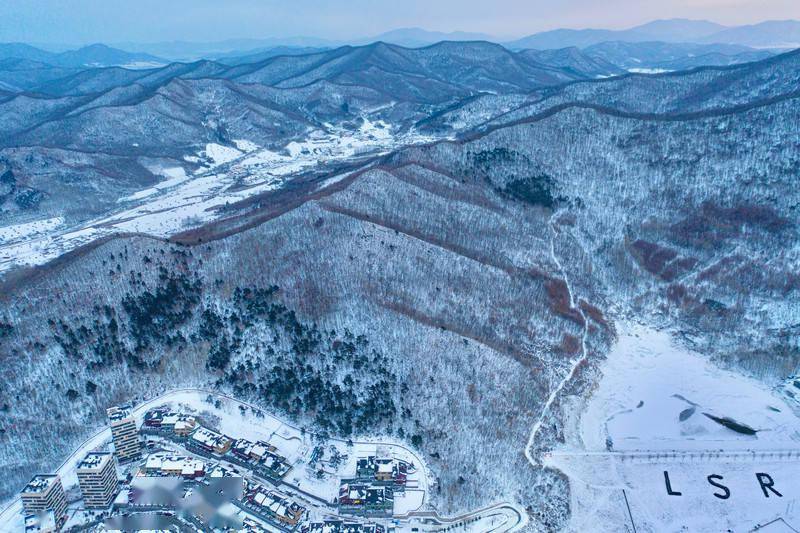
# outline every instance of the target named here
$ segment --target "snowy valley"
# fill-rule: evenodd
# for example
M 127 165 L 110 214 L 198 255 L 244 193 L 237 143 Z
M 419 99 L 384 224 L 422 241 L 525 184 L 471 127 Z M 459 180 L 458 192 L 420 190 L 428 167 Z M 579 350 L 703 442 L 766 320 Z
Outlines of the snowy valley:
M 307 139 L 288 143 L 282 150 L 274 151 L 245 140 L 234 140 L 231 147 L 209 142 L 199 153 L 183 158 L 195 169 L 188 172 L 184 167 L 155 168 L 151 171 L 164 180 L 117 200 L 118 207 L 105 216 L 71 225 L 61 217 L 23 223 L 0 228 L 0 272 L 16 267 L 41 265 L 81 246 L 111 235 L 137 233 L 166 238 L 203 225 L 226 215 L 225 208 L 254 196 L 281 188 L 295 176 L 304 173 L 336 173 L 332 170 L 343 164 L 357 165 L 365 160 L 383 155 L 400 147 L 430 142 L 436 138 L 413 132 L 394 132 L 392 126 L 380 120 L 374 123 L 362 118 L 359 128 L 351 131 L 327 124 L 324 130 L 309 131 Z M 337 180 L 334 174 L 329 180 L 320 182 L 320 190 Z

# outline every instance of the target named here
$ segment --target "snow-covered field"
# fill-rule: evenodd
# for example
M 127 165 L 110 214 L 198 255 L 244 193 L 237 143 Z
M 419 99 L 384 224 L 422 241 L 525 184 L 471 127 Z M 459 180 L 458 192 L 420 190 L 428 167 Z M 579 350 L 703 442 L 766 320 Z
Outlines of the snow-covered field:
M 565 471 L 571 481 L 572 512 L 570 531 L 650 531 L 747 531 L 780 517 L 794 527 L 800 527 L 800 509 L 795 508 L 800 496 L 800 420 L 795 409 L 779 394 L 758 381 L 714 366 L 701 356 L 673 343 L 669 334 L 642 327 L 622 325 L 618 343 L 602 366 L 603 378 L 586 406 L 575 400 L 568 408 L 573 415 L 568 426 L 566 446 L 546 456 L 546 465 Z M 757 431 L 754 435 L 742 434 L 709 418 L 706 413 L 720 419 L 727 418 Z M 669 478 L 671 490 L 682 494 L 668 494 L 664 471 Z M 773 483 L 780 497 L 761 484 Z
M 412 132 L 397 134 L 390 125 L 365 119 L 358 130 L 349 130 L 328 125 L 328 130 L 311 130 L 305 140 L 289 142 L 281 151 L 272 151 L 245 140 L 235 140 L 232 147 L 210 143 L 195 156 L 187 156 L 187 161 L 202 167 L 189 176 L 183 168 L 177 167 L 155 170 L 167 179 L 157 184 L 120 199 L 116 211 L 106 216 L 75 226 L 68 226 L 61 217 L 12 226 L 0 227 L 0 273 L 16 265 L 39 265 L 98 238 L 117 233 L 142 233 L 164 237 L 198 226 L 218 218 L 220 208 L 258 194 L 279 188 L 294 176 L 331 164 L 386 153 L 401 146 L 430 142 L 432 138 Z
M 0 244 L 8 243 L 31 235 L 43 233 L 54 230 L 64 223 L 64 219 L 60 217 L 53 217 L 55 218 L 44 219 L 28 223 L 0 227 Z
M 646 74 L 659 74 L 671 72 L 670 70 L 657 68 L 631 68 L 627 71 L 631 73 Z
M 581 426 L 582 439 L 591 450 L 605 448 L 605 435 L 612 436 L 614 450 L 657 449 L 759 449 L 800 448 L 800 421 L 790 405 L 764 385 L 734 372 L 720 369 L 701 356 L 673 345 L 668 334 L 642 328 L 635 328 L 623 335 L 604 368 L 604 378 L 588 407 Z M 730 418 L 760 431 L 753 436 L 739 434 L 706 417 L 703 413 Z M 602 420 L 604 424 L 598 427 L 596 420 Z

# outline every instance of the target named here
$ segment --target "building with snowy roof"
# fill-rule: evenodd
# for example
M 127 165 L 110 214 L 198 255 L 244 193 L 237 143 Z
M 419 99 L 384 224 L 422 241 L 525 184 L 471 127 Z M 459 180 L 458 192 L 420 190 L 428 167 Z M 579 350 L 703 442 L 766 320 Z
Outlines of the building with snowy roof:
M 141 457 L 141 445 L 135 420 L 132 415 L 129 406 L 118 406 L 107 409 L 107 414 L 112 434 L 112 438 L 114 446 L 115 454 L 120 463 L 123 463 L 137 459 Z
M 191 435 L 189 439 L 191 444 L 193 444 L 208 452 L 211 452 L 219 455 L 223 455 L 231 449 L 232 441 L 229 437 L 211 430 L 202 426 L 198 426 L 196 430 Z
M 295 526 L 298 524 L 306 510 L 305 508 L 287 496 L 276 491 L 270 490 L 261 485 L 257 485 L 247 493 L 246 498 L 247 502 L 257 510 L 279 522 L 291 526 Z
M 146 474 L 152 476 L 170 476 L 181 477 L 185 479 L 196 479 L 204 477 L 206 468 L 205 462 L 201 460 L 175 454 L 159 452 L 149 455 L 145 461 L 143 469 Z
M 66 497 L 60 477 L 54 474 L 48 475 L 41 474 L 33 477 L 29 483 L 25 486 L 20 495 L 24 512 L 28 515 L 34 515 L 38 516 L 46 514 L 49 511 L 53 513 L 56 524 L 59 525 L 64 522 L 66 516 L 67 504 Z
M 391 485 L 379 485 L 354 482 L 351 480 L 343 480 L 340 486 L 338 501 L 339 507 L 341 512 L 372 514 L 387 516 L 392 513 L 394 504 L 394 492 Z
M 168 433 L 172 433 L 180 437 L 185 437 L 191 434 L 198 425 L 195 417 L 191 415 L 174 412 L 164 408 L 156 408 L 145 413 L 143 425 L 147 428 L 160 430 Z
M 114 500 L 119 488 L 115 460 L 110 452 L 89 452 L 77 466 L 77 474 L 81 493 L 83 497 L 85 507 L 89 509 L 107 509 Z
M 408 464 L 404 461 L 392 458 L 384 458 L 373 456 L 358 459 L 356 465 L 356 475 L 358 480 L 385 482 L 391 482 L 395 484 L 404 486 L 407 482 L 408 470 Z

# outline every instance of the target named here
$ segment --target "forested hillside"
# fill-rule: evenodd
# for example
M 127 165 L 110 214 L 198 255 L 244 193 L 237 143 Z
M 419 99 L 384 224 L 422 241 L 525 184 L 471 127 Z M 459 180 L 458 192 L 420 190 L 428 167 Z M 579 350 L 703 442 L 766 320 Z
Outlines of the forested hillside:
M 33 471 L 49 469 L 101 419 L 102 408 L 113 402 L 143 398 L 177 385 L 216 387 L 262 404 L 298 422 L 339 436 L 390 434 L 422 449 L 439 478 L 432 502 L 446 514 L 504 499 L 520 502 L 543 530 L 558 529 L 569 515 L 569 487 L 564 477 L 539 465 L 540 453 L 563 439 L 563 397 L 591 392 L 599 362 L 615 340 L 614 320 L 627 317 L 684 330 L 702 353 L 766 379 L 786 376 L 800 364 L 797 336 L 800 251 L 797 180 L 800 169 L 800 110 L 790 69 L 767 63 L 759 68 L 692 87 L 671 104 L 649 106 L 637 96 L 624 113 L 603 106 L 556 106 L 464 137 L 396 151 L 359 170 L 310 188 L 268 193 L 228 211 L 236 220 L 219 222 L 169 241 L 139 235 L 114 237 L 74 252 L 46 266 L 7 276 L 2 291 L 0 354 L 5 369 L 0 379 L 2 496 L 9 496 Z M 633 94 L 602 81 L 564 87 L 552 98 L 562 104 L 576 91 L 616 98 Z M 641 83 L 668 83 L 659 77 Z M 713 107 L 714 113 L 688 113 Z M 627 77 L 617 84 L 640 83 Z

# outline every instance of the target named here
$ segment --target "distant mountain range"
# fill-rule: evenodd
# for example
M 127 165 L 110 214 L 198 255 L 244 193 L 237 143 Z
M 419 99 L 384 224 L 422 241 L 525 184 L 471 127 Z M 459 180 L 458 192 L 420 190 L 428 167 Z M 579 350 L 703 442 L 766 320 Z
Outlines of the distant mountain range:
M 782 48 L 800 48 L 800 22 L 791 20 L 785 21 L 772 21 L 759 24 L 730 28 L 706 37 L 703 42 L 729 43 L 761 48 L 777 47 Z
M 215 59 L 224 57 L 245 56 L 276 48 L 293 49 L 329 49 L 344 44 L 336 41 L 310 37 L 290 37 L 284 38 L 250 39 L 231 39 L 213 42 L 199 42 L 177 41 L 147 43 L 129 42 L 112 43 L 113 47 L 128 51 L 153 55 L 175 61 L 189 62 L 201 59 Z
M 430 31 L 419 28 L 403 28 L 383 33 L 369 39 L 364 39 L 354 44 L 366 44 L 370 42 L 380 41 L 407 47 L 419 47 L 431 45 L 443 41 L 453 41 L 457 42 L 472 41 L 478 41 L 501 42 L 498 39 L 490 35 L 482 33 L 458 32 L 451 32 L 447 33 L 434 31 Z
M 274 57 L 283 56 L 295 56 L 320 53 L 331 49 L 327 47 L 304 47 L 278 46 L 276 47 L 270 47 L 254 49 L 242 55 L 242 52 L 232 52 L 217 54 L 207 58 L 207 59 L 228 65 L 239 65 L 260 62 Z
M 358 46 L 379 42 L 414 48 L 431 45 L 443 41 L 486 41 L 499 43 L 503 40 L 484 33 L 431 31 L 419 28 L 399 28 L 378 35 L 348 40 L 334 40 L 303 36 L 280 38 L 252 39 L 234 39 L 215 42 L 189 42 L 183 41 L 148 43 L 121 42 L 112 45 L 121 49 L 150 54 L 176 61 L 191 61 L 201 59 L 218 59 L 253 55 L 276 49 L 282 49 L 286 51 L 301 49 L 331 49 L 347 45 Z
M 308 37 L 257 39 L 236 39 L 217 42 L 198 43 L 181 41 L 154 43 L 119 43 L 112 46 L 95 44 L 72 50 L 53 52 L 22 43 L 0 43 L 0 61 L 19 60 L 69 69 L 117 66 L 140 68 L 158 66 L 177 61 L 191 62 L 203 59 L 218 61 L 227 65 L 252 63 L 283 55 L 303 55 L 348 46 L 359 46 L 380 42 L 411 48 L 420 48 L 444 41 L 453 42 L 485 41 L 500 44 L 511 50 L 557 50 L 569 48 L 584 49 L 606 43 L 646 43 L 650 52 L 659 47 L 664 51 L 664 43 L 687 45 L 734 45 L 740 48 L 697 49 L 692 55 L 722 54 L 715 60 L 711 55 L 700 61 L 683 61 L 683 55 L 690 48 L 685 45 L 666 53 L 681 56 L 661 58 L 670 70 L 705 64 L 737 63 L 741 60 L 729 61 L 729 57 L 758 49 L 788 49 L 800 47 L 800 21 L 768 21 L 747 26 L 729 27 L 705 20 L 672 19 L 659 20 L 624 30 L 592 29 L 560 29 L 538 33 L 516 40 L 508 41 L 482 33 L 456 32 L 447 33 L 415 28 L 401 28 L 368 38 L 339 41 Z M 591 53 L 596 58 L 605 59 L 620 67 L 620 61 Z M 764 54 L 753 54 L 748 60 L 764 58 Z
M 676 43 L 732 44 L 761 48 L 800 48 L 800 21 L 768 21 L 757 24 L 737 27 L 726 27 L 709 21 L 681 19 L 670 20 L 659 20 L 624 30 L 590 29 L 560 29 L 538 33 L 504 44 L 513 49 L 553 49 L 573 46 L 584 47 L 610 41 L 633 42 L 658 41 Z
M 101 44 L 94 44 L 73 50 L 57 53 L 47 51 L 22 43 L 0 43 L 0 60 L 11 59 L 23 59 L 47 64 L 55 67 L 76 68 L 116 66 L 139 67 L 165 65 L 167 61 L 146 53 L 124 51 Z
M 759 50 L 740 45 L 651 42 L 632 43 L 619 41 L 613 41 L 592 45 L 580 50 L 583 55 L 612 64 L 626 71 L 678 71 L 703 66 L 723 66 L 761 60 L 774 54 L 768 50 Z M 538 53 L 550 53 L 550 50 L 543 50 Z M 579 50 L 576 48 L 568 48 L 565 50 Z
M 800 47 L 800 22 L 792 20 L 786 21 L 766 21 L 758 24 L 730 27 L 704 20 L 669 19 L 654 21 L 624 30 L 592 29 L 559 29 L 542 32 L 511 41 L 484 33 L 458 32 L 447 33 L 417 28 L 401 28 L 370 37 L 339 41 L 308 37 L 230 40 L 214 43 L 198 43 L 180 42 L 143 44 L 139 43 L 122 43 L 115 45 L 122 49 L 146 53 L 175 60 L 214 59 L 224 57 L 242 56 L 278 47 L 299 48 L 333 48 L 345 45 L 363 45 L 378 41 L 413 48 L 426 46 L 443 41 L 487 41 L 501 44 L 512 49 L 557 49 L 571 47 L 582 48 L 604 42 L 656 42 L 710 44 L 734 44 L 747 47 L 786 49 Z
M 556 49 L 576 46 L 581 48 L 608 41 L 631 42 L 646 42 L 655 41 L 675 43 L 714 44 L 734 44 L 758 48 L 773 48 L 786 49 L 800 47 L 800 22 L 792 20 L 786 21 L 766 21 L 758 24 L 730 27 L 704 20 L 669 19 L 654 21 L 624 30 L 592 29 L 559 29 L 533 34 L 520 39 L 510 40 L 484 33 L 432 31 L 420 28 L 402 28 L 369 37 L 346 40 L 336 40 L 302 36 L 282 38 L 254 39 L 235 39 L 216 42 L 199 43 L 182 41 L 151 43 L 119 43 L 112 45 L 120 49 L 179 61 L 244 56 L 277 48 L 328 49 L 346 45 L 362 45 L 380 41 L 407 47 L 423 47 L 443 41 L 487 41 L 501 44 L 513 49 Z
M 157 87 L 176 78 L 191 79 L 217 78 L 287 88 L 298 88 L 322 81 L 365 87 L 405 100 L 411 100 L 429 103 L 448 100 L 454 96 L 466 96 L 479 91 L 493 92 L 513 90 L 524 91 L 543 86 L 616 73 L 620 70 L 610 64 L 606 69 L 594 65 L 589 73 L 583 73 L 578 65 L 570 64 L 565 68 L 550 61 L 537 60 L 526 54 L 514 53 L 499 45 L 486 42 L 453 43 L 443 42 L 431 47 L 413 49 L 382 43 L 356 47 L 348 46 L 312 53 L 283 54 L 271 55 L 268 51 L 249 58 L 230 58 L 225 61 L 200 61 L 189 63 L 175 63 L 159 68 L 133 70 L 117 68 L 82 69 L 64 76 L 54 77 L 46 67 L 35 71 L 44 78 L 39 79 L 26 69 L 26 77 L 17 85 L 17 90 L 60 96 L 97 93 L 133 83 L 145 87 Z M 0 82 L 10 86 L 15 85 L 19 71 L 0 63 Z M 63 69 L 55 69 L 57 74 L 63 73 Z M 426 81 L 421 87 L 419 80 Z
M 549 54 L 534 51 L 518 53 L 488 42 L 444 43 L 416 50 L 379 42 L 359 47 L 347 46 L 312 54 L 275 56 L 251 63 L 200 61 L 147 69 L 104 68 L 72 69 L 24 59 L 0 60 L 0 175 L 9 183 L 0 190 L 0 211 L 7 220 L 49 210 L 69 218 L 103 214 L 116 206 L 118 200 L 155 181 L 150 166 L 186 166 L 185 156 L 195 157 L 209 143 L 229 145 L 239 138 L 280 149 L 293 139 L 303 139 L 311 131 L 324 132 L 335 127 L 353 130 L 364 116 L 374 123 L 391 124 L 396 131 L 410 128 L 421 119 L 481 94 L 511 95 L 511 99 L 524 99 L 531 90 L 621 73 L 621 69 L 573 53 Z M 62 187 L 79 175 L 86 188 Z M 4 174 L 4 164 L 12 174 Z
M 683 70 L 699 66 L 729 65 L 764 59 L 774 52 L 737 45 L 697 44 L 654 42 L 627 43 L 620 41 L 598 43 L 581 49 L 576 46 L 545 50 L 529 49 L 516 53 L 500 45 L 484 41 L 445 42 L 414 49 L 380 42 L 362 46 L 345 46 L 332 49 L 325 48 L 279 47 L 260 49 L 242 55 L 223 53 L 214 59 L 164 65 L 160 59 L 149 54 L 125 52 L 101 44 L 61 53 L 51 53 L 28 45 L 16 44 L 0 45 L 0 89 L 11 93 L 26 92 L 54 95 L 89 94 L 133 83 L 146 87 L 158 86 L 174 78 L 222 78 L 284 85 L 297 75 L 298 84 L 336 79 L 394 94 L 410 90 L 423 100 L 453 97 L 453 87 L 458 86 L 457 94 L 464 96 L 474 91 L 505 92 L 511 87 L 521 91 L 575 80 L 614 76 L 630 71 L 646 72 Z M 425 91 L 421 91 L 410 72 L 428 81 Z M 453 61 L 449 64 L 436 65 L 443 61 Z M 389 78 L 396 84 L 387 87 Z

